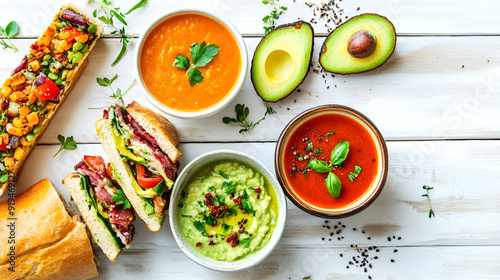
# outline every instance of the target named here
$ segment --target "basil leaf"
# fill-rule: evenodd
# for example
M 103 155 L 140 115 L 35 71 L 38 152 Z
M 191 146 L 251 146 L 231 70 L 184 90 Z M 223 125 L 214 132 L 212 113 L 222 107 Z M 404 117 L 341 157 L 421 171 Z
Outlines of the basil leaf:
M 129 201 L 121 189 L 117 189 L 116 192 L 116 193 L 111 199 L 116 202 L 115 203 L 116 205 L 120 205 L 123 204 L 123 209 L 127 209 L 131 208 L 131 205 Z
M 161 182 L 154 187 L 154 191 L 160 196 L 162 196 L 165 190 L 166 184 L 165 186 L 165 181 L 163 181 Z
M 349 142 L 345 141 L 346 142 L 339 143 L 334 149 L 331 154 L 331 164 L 337 166 L 342 164 L 345 160 L 348 154 L 349 150 Z
M 199 70 L 195 68 L 190 68 L 188 72 L 188 79 L 191 86 L 193 86 L 196 84 L 198 84 L 203 81 L 204 78 Z
M 332 197 L 337 198 L 339 197 L 341 188 L 341 182 L 340 180 L 334 173 L 330 172 L 329 173 L 326 179 L 326 183 L 328 191 Z
M 183 56 L 180 53 L 176 58 L 174 62 L 174 66 L 175 66 L 182 69 L 187 70 L 190 66 L 190 62 L 188 58 Z
M 10 38 L 14 36 L 18 33 L 19 29 L 18 23 L 14 21 L 10 21 L 12 22 L 8 23 L 5 29 L 6 36 Z
M 319 173 L 325 173 L 330 171 L 330 168 L 326 162 L 318 160 L 309 160 L 309 164 L 311 168 L 315 171 Z

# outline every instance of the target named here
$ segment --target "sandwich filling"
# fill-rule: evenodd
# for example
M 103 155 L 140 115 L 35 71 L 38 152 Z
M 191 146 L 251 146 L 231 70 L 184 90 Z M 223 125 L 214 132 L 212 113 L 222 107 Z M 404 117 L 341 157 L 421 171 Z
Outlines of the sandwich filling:
M 129 202 L 116 182 L 112 180 L 110 175 L 111 171 L 111 166 L 106 167 L 105 163 L 102 157 L 98 156 L 84 156 L 84 159 L 75 166 L 75 170 L 84 178 L 81 181 L 81 188 L 85 191 L 90 208 L 94 208 L 98 216 L 110 231 L 116 233 L 113 235 L 119 238 L 115 240 L 119 248 L 128 247 L 132 242 L 135 229 L 133 225 L 135 218 Z
M 162 217 L 169 199 L 171 190 L 177 175 L 177 171 L 179 167 L 179 162 L 173 163 L 166 153 L 161 149 L 154 137 L 144 130 L 124 108 L 118 105 L 116 105 L 104 111 L 104 118 L 110 120 L 112 128 L 114 143 L 124 161 L 127 172 L 132 182 L 132 186 L 136 192 L 143 200 L 144 209 L 148 215 L 156 214 L 158 217 Z

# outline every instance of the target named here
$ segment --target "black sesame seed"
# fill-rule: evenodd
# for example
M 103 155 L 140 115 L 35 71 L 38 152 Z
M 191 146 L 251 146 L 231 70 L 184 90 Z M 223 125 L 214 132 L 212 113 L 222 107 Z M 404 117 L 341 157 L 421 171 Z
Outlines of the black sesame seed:
M 393 259 L 391 259 L 391 262 L 394 263 L 396 261 Z
M 396 249 L 395 248 L 394 253 L 397 253 L 399 251 Z
M 391 237 L 388 237 L 388 241 L 391 241 Z

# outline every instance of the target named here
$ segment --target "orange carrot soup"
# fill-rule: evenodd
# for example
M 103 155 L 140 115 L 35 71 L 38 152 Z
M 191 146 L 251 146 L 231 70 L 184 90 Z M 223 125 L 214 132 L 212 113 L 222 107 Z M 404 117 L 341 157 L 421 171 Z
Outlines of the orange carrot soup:
M 140 58 L 140 69 L 145 85 L 154 97 L 166 106 L 176 110 L 190 112 L 201 111 L 217 104 L 227 96 L 235 85 L 240 74 L 242 62 L 240 51 L 236 40 L 228 29 L 218 21 L 206 16 L 195 14 L 182 14 L 167 18 L 153 29 L 145 40 Z M 218 52 L 209 63 L 204 66 L 198 66 L 194 64 L 191 49 L 192 44 L 202 44 L 204 41 L 206 46 L 214 45 L 219 48 Z M 185 64 L 184 69 L 174 65 L 179 55 L 190 60 Z M 190 70 L 198 71 L 203 78 L 201 81 L 190 77 Z M 199 83 L 191 82 L 195 80 Z
M 317 116 L 308 120 L 299 126 L 292 134 L 287 143 L 284 158 L 284 165 L 287 170 L 287 178 L 292 188 L 299 197 L 309 204 L 325 209 L 339 209 L 355 202 L 367 192 L 378 172 L 378 163 L 379 159 L 375 143 L 370 134 L 365 127 L 352 118 L 341 114 L 330 113 Z M 349 142 L 349 151 L 345 160 L 340 166 L 334 167 L 332 171 L 340 180 L 341 184 L 340 194 L 336 199 L 330 194 L 325 184 L 328 173 L 319 173 L 312 170 L 308 164 L 313 159 L 326 162 L 330 162 L 332 150 L 339 144 L 345 141 Z

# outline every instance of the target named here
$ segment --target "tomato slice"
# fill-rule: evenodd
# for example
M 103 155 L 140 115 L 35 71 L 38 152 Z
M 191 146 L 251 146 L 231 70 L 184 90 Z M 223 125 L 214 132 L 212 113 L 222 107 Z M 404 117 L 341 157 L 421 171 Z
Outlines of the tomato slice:
M 101 166 L 103 167 L 105 166 L 105 162 L 101 156 L 91 156 L 85 155 L 84 158 L 84 160 L 91 169 L 95 171 L 99 170 Z
M 56 98 L 60 91 L 60 90 L 54 82 L 48 78 L 46 78 L 43 84 L 42 84 L 35 88 L 35 93 L 40 100 L 50 100 Z
M 158 175 L 154 175 L 148 170 L 143 166 L 139 164 L 136 164 L 137 177 L 139 185 L 144 188 L 149 188 L 147 189 L 153 188 L 164 180 L 164 178 L 163 177 Z
M 0 150 L 5 151 L 6 151 L 7 147 L 7 144 L 2 141 L 1 140 L 0 149 Z

